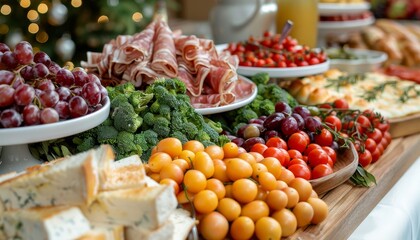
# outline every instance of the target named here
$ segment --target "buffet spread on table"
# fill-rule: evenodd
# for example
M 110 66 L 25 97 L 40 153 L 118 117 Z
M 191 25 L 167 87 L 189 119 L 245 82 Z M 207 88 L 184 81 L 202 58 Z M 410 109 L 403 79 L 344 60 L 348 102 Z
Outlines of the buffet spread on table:
M 277 28 L 278 32 L 266 28 L 260 35 L 247 34 L 245 38 L 217 44 L 211 39 L 185 34 L 170 27 L 170 20 L 156 17 L 141 31 L 132 35 L 119 35 L 105 44 L 100 52 L 87 51 L 85 61 L 59 64 L 41 49 L 35 49 L 29 41 L 22 41 L 12 47 L 0 42 L 0 239 L 301 239 L 417 239 L 420 235 L 417 206 L 420 198 L 415 190 L 420 152 L 420 91 L 419 70 L 420 32 L 416 24 L 375 18 L 369 10 L 370 3 L 362 1 L 344 2 L 320 1 L 316 6 L 318 46 L 312 46 L 289 30 L 303 28 L 290 22 Z M 389 219 L 385 232 L 377 218 Z M 350 34 L 346 41 L 342 40 L 342 33 Z M 396 220 L 400 226 L 393 229 Z

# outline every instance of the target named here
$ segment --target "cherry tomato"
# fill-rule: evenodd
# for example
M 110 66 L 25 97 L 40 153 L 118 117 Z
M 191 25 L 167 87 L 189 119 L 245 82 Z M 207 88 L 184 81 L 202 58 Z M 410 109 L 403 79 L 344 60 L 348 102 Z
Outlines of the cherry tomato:
M 307 163 L 302 159 L 296 158 L 294 158 L 290 160 L 289 165 L 297 164 L 301 164 L 305 166 L 307 166 Z
M 358 153 L 359 159 L 359 164 L 363 166 L 364 167 L 368 166 L 372 161 L 372 155 L 370 151 L 366 149 L 365 150 L 364 152 L 360 152 Z
M 367 131 L 366 134 L 368 137 L 368 138 L 372 138 L 378 145 L 381 142 L 383 135 L 381 131 L 379 129 L 375 128 L 374 127 L 373 131 Z
M 312 168 L 320 164 L 328 164 L 328 155 L 322 148 L 320 149 L 315 149 L 311 151 L 308 155 L 308 163 Z
M 323 177 L 333 173 L 333 170 L 330 165 L 326 164 L 320 164 L 318 165 L 312 169 L 311 173 L 312 179 L 315 179 Z
M 311 172 L 309 168 L 308 167 L 301 164 L 291 164 L 293 165 L 289 165 L 288 170 L 289 170 L 293 173 L 295 177 L 299 177 L 307 180 L 311 179 Z
M 309 143 L 306 138 L 306 137 L 301 134 L 297 132 L 298 133 L 293 133 L 289 138 L 287 142 L 289 148 L 297 150 L 302 153 L 306 148 Z
M 364 143 L 366 149 L 370 151 L 371 153 L 374 152 L 377 146 L 377 145 L 376 141 L 371 138 L 367 138 Z
M 379 160 L 380 156 L 381 156 L 380 152 L 378 148 L 374 148 L 376 149 L 372 152 L 371 151 L 372 159 L 371 163 L 374 163 Z
M 315 143 L 310 143 L 307 147 L 305 151 L 304 150 L 304 155 L 308 156 L 307 155 L 313 150 L 315 149 L 319 149 L 323 148 L 319 145 Z
M 289 149 L 288 152 L 288 153 L 290 157 L 290 159 L 292 159 L 297 158 L 302 159 L 303 155 L 302 157 L 302 153 L 297 150 L 293 149 Z
M 265 144 L 259 143 L 255 143 L 257 144 L 254 144 L 251 148 L 250 152 L 257 152 L 261 154 L 265 153 L 263 152 L 269 147 Z
M 325 129 L 322 129 L 320 133 L 314 136 L 315 142 L 321 146 L 331 146 L 331 145 L 333 141 L 333 136 L 330 131 L 324 128 Z
M 288 150 L 288 147 L 286 141 L 279 137 L 272 137 L 267 140 L 265 144 L 267 147 L 271 147 L 282 148 L 286 150 Z
M 365 129 L 367 129 L 371 127 L 371 123 L 368 117 L 367 117 L 363 115 L 359 115 L 357 118 L 356 122 L 362 127 Z
M 309 60 L 309 65 L 315 65 L 320 63 L 320 60 L 318 58 L 314 57 Z
M 285 166 L 288 157 L 290 160 L 290 158 L 288 155 L 287 151 L 286 151 L 283 149 L 281 149 L 273 147 L 269 147 L 264 151 L 263 155 L 265 158 L 269 157 L 273 157 L 277 159 L 281 164 L 283 166 Z
M 336 151 L 330 147 L 328 146 L 323 146 L 322 149 L 326 152 L 333 162 L 335 165 L 336 159 Z
M 338 132 L 341 131 L 342 125 L 340 118 L 337 118 L 339 117 L 332 115 L 328 115 L 324 120 L 325 124 L 334 130 Z M 329 104 L 328 106 L 330 106 Z
M 349 105 L 347 101 L 344 99 L 338 99 L 333 102 L 333 106 L 336 108 L 343 109 L 349 109 Z

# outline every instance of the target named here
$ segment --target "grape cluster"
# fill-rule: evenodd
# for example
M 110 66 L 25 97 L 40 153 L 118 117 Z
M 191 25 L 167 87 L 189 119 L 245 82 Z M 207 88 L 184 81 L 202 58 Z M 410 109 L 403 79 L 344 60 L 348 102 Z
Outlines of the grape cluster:
M 84 69 L 79 67 L 73 68 L 65 67 L 61 67 L 51 59 L 46 53 L 41 51 L 34 53 L 33 49 L 30 43 L 25 41 L 20 41 L 12 51 L 8 45 L 0 42 L 0 128 L 10 128 L 24 126 L 53 123 L 63 120 L 80 117 L 99 109 L 104 105 L 107 98 L 107 90 L 101 83 L 100 79 L 95 75 L 87 73 Z

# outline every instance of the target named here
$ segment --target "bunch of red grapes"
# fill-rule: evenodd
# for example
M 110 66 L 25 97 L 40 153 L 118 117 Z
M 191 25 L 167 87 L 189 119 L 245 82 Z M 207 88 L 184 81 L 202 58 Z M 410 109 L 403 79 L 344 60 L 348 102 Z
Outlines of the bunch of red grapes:
M 0 128 L 10 128 L 24 126 L 53 123 L 63 120 L 81 117 L 99 109 L 106 103 L 108 95 L 106 89 L 101 83 L 100 79 L 95 75 L 89 74 L 82 68 L 77 67 L 72 69 L 61 67 L 51 59 L 46 53 L 41 51 L 34 53 L 33 49 L 30 43 L 23 41 L 17 44 L 12 51 L 8 45 L 0 42 Z

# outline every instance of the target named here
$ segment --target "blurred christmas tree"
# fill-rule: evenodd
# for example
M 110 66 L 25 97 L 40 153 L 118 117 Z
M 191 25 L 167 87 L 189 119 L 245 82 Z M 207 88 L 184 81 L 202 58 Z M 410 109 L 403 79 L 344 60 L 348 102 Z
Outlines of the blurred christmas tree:
M 21 40 L 25 40 L 31 43 L 35 50 L 40 49 L 46 52 L 58 63 L 70 60 L 79 65 L 81 60 L 86 60 L 86 51 L 102 51 L 102 46 L 118 35 L 131 35 L 142 30 L 152 19 L 154 12 L 154 8 L 158 0 L 37 0 L 0 0 L 0 41 L 12 47 Z M 175 1 L 168 1 L 170 7 L 176 7 Z

